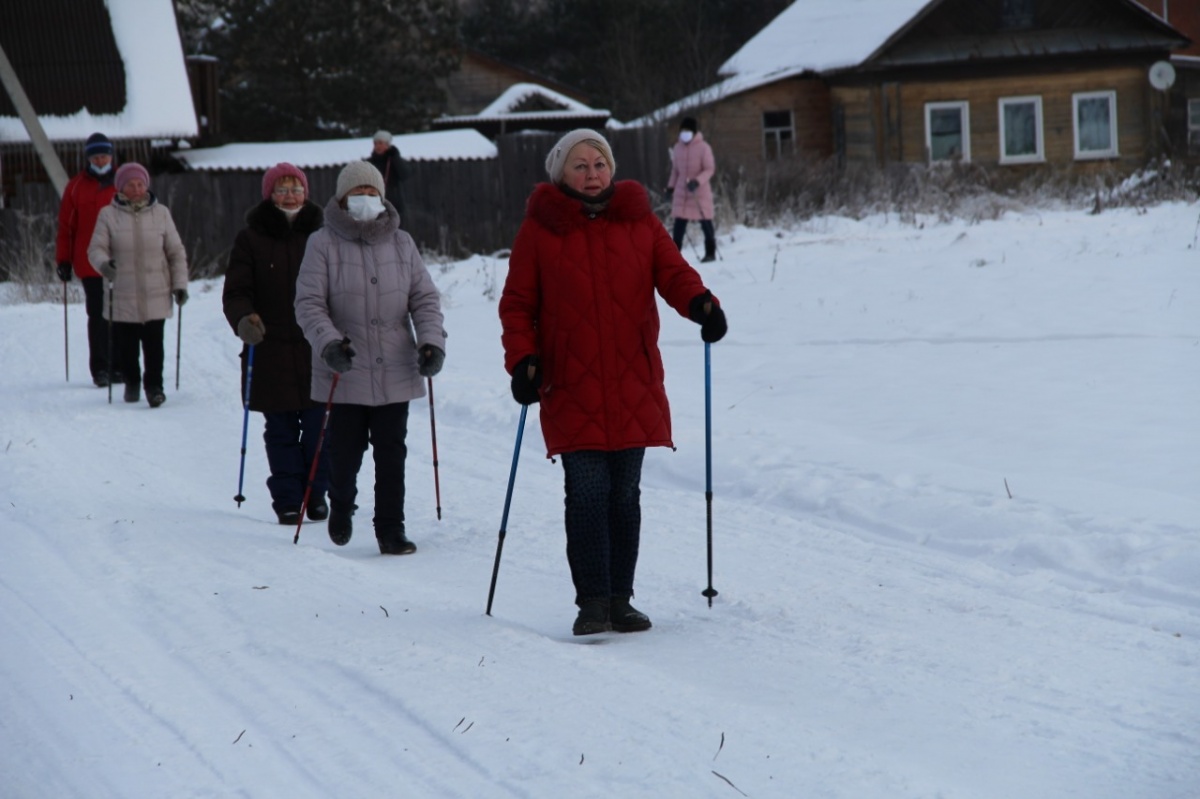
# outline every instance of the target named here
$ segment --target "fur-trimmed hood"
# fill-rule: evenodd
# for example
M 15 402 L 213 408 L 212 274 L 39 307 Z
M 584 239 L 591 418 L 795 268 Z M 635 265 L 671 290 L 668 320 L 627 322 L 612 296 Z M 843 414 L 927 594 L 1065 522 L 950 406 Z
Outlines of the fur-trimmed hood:
M 536 186 L 527 203 L 526 216 L 540 224 L 557 235 L 563 235 L 585 224 L 591 216 L 579 200 L 569 196 L 555 184 L 541 183 Z M 645 188 L 635 180 L 615 181 L 613 195 L 601 215 L 615 222 L 630 222 L 638 220 L 653 213 Z
M 310 234 L 321 228 L 324 223 L 324 215 L 321 207 L 309 200 L 305 201 L 293 222 L 289 224 L 286 215 L 268 198 L 262 201 L 247 212 L 245 218 L 246 224 L 251 230 L 273 239 L 282 240 L 288 237 L 291 233 Z

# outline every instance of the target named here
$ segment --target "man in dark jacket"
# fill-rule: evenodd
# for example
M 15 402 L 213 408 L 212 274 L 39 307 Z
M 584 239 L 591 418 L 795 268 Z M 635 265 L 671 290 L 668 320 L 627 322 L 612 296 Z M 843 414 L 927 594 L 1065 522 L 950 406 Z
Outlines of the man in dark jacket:
M 262 184 L 263 200 L 246 214 L 247 227 L 237 235 L 223 286 L 223 311 L 230 325 L 244 343 L 242 354 L 242 387 L 245 383 L 250 349 L 255 348 L 248 407 L 264 414 L 264 439 L 270 473 L 267 484 L 279 523 L 294 526 L 300 523 L 300 513 L 323 421 L 324 407 L 310 399 L 311 349 L 294 315 L 295 285 L 309 236 L 323 226 L 322 208 L 307 199 L 308 183 L 304 172 L 290 163 L 280 163 L 265 172 Z M 311 521 L 327 519 L 328 449 L 323 449 L 310 491 L 307 515 Z
M 404 227 L 405 215 L 401 184 L 409 176 L 409 168 L 401 156 L 397 147 L 392 144 L 393 138 L 392 134 L 385 130 L 378 130 L 373 137 L 373 152 L 366 160 L 374 166 L 384 178 L 385 190 L 385 199 L 395 207 L 400 216 L 401 227 Z
M 89 365 L 94 384 L 99 387 L 109 386 L 110 381 L 122 382 L 121 369 L 109 361 L 109 326 L 103 315 L 103 279 L 89 262 L 87 252 L 100 210 L 111 203 L 116 191 L 113 181 L 115 171 L 113 143 L 103 133 L 93 133 L 85 143 L 86 167 L 69 181 L 64 191 L 59 209 L 56 248 L 57 276 L 64 282 L 69 281 L 73 274 L 79 277 L 84 288 L 89 348 Z

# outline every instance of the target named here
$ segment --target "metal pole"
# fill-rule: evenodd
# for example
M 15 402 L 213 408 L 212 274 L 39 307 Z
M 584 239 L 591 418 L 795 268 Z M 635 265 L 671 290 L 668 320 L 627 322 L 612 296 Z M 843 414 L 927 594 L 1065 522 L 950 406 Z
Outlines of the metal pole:
M 707 521 L 707 571 L 708 583 L 707 587 L 702 593 L 708 600 L 708 606 L 712 608 L 712 599 L 719 594 L 712 584 L 713 558 L 712 503 L 712 459 L 711 406 L 711 363 L 710 354 L 711 346 L 709 342 L 705 342 L 705 430 L 706 452 L 706 487 Z
M 490 617 L 497 580 L 503 545 L 506 534 L 507 523 L 514 486 L 524 427 L 528 409 L 528 405 L 522 405 L 516 440 L 499 534 L 495 559 L 488 595 L 486 614 Z
M 238 491 L 234 498 L 239 508 L 241 503 L 246 500 L 243 494 L 243 485 L 245 461 L 247 449 L 247 437 L 249 408 L 255 345 L 249 345 L 247 359 L 247 368 L 244 392 L 243 425 L 241 440 L 241 457 L 238 482 Z
M 64 362 L 66 375 L 65 379 L 69 383 L 69 346 L 68 323 L 68 293 L 67 282 L 63 280 L 63 311 L 64 333 Z
M 435 492 L 437 519 L 440 521 L 442 517 L 440 498 L 440 492 L 439 469 L 436 436 L 436 428 L 434 406 L 433 384 L 432 377 L 428 377 L 428 382 L 429 402 L 431 427 L 433 467 L 435 482 Z
M 332 407 L 334 395 L 339 379 L 340 373 L 334 371 L 328 400 L 326 404 L 322 425 L 319 435 L 299 515 L 299 519 L 293 543 L 297 543 L 306 513 L 311 493 L 311 487 L 315 477 Z
M 182 326 L 182 304 L 177 305 L 177 340 L 176 363 L 175 388 L 177 392 L 179 388 L 180 372 L 181 340 Z

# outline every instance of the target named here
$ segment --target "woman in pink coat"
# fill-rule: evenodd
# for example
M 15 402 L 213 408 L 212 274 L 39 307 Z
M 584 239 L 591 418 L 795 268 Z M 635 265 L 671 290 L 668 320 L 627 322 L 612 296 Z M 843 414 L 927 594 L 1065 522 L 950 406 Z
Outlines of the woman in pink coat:
M 689 220 L 699 220 L 704 236 L 705 252 L 702 262 L 715 261 L 716 248 L 715 235 L 713 223 L 714 209 L 711 180 L 715 172 L 715 162 L 711 148 L 697 128 L 697 121 L 691 117 L 686 117 L 681 120 L 678 140 L 671 151 L 672 167 L 667 188 L 668 195 L 672 196 L 672 214 L 674 218 L 673 241 L 681 249 L 686 228 Z

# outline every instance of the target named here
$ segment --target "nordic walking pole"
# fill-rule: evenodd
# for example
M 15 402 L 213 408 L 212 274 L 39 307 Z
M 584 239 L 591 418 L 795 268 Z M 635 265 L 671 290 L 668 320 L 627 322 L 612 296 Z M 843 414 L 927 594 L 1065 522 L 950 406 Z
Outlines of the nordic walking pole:
M 332 407 L 334 395 L 341 373 L 334 372 L 328 400 L 326 405 L 321 428 L 318 438 L 300 512 L 299 519 L 293 543 L 297 544 L 311 494 L 311 487 L 315 477 Z
M 241 457 L 238 482 L 238 491 L 234 498 L 239 508 L 241 503 L 246 500 L 243 494 L 243 485 L 245 461 L 247 449 L 247 436 L 250 395 L 253 367 L 255 345 L 251 344 L 248 349 L 246 379 L 244 393 L 243 429 L 241 439 Z
M 719 594 L 712 584 L 713 559 L 712 532 L 712 453 L 711 412 L 711 372 L 710 343 L 705 341 L 705 430 L 706 452 L 706 488 L 707 518 L 707 569 L 708 583 L 707 587 L 702 593 L 708 600 L 708 606 L 712 608 L 712 599 Z
M 108 404 L 112 405 L 112 387 L 111 370 L 113 362 L 114 332 L 113 319 L 114 315 L 113 298 L 113 281 L 109 280 L 108 285 L 108 337 L 107 346 L 108 366 L 110 373 L 108 384 Z
M 434 407 L 433 384 L 432 377 L 428 377 L 429 402 L 431 426 L 432 448 L 433 466 L 435 482 L 435 490 L 437 519 L 440 521 L 442 517 L 440 499 L 440 490 L 436 436 L 436 429 Z
M 69 383 L 69 346 L 68 323 L 68 290 L 66 281 L 62 281 L 63 285 L 63 311 L 64 333 L 64 362 L 66 375 L 65 379 Z
M 506 533 L 507 522 L 515 480 L 524 427 L 529 405 L 522 405 L 516 440 L 499 534 L 493 571 L 487 601 L 486 615 L 490 616 L 491 612 L 503 545 Z
M 178 392 L 180 381 L 180 367 L 181 345 L 182 321 L 182 304 L 177 304 L 177 337 L 176 360 L 175 389 Z

